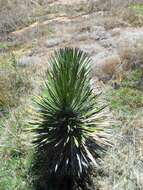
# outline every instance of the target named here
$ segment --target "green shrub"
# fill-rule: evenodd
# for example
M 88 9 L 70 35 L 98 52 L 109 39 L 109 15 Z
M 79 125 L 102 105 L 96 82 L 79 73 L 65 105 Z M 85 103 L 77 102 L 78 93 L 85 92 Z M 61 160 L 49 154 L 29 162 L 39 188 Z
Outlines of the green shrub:
M 87 54 L 77 49 L 65 48 L 67 49 L 61 49 L 52 56 L 49 61 L 51 70 L 47 72 L 47 78 L 45 84 L 45 88 L 41 97 L 37 98 L 38 108 L 38 115 L 35 120 L 32 131 L 36 134 L 34 142 L 35 147 L 35 151 L 32 169 L 33 173 L 33 179 L 34 189 L 39 190 L 43 189 L 54 190 L 88 189 L 87 184 L 93 189 L 90 173 L 93 164 L 98 165 L 95 158 L 99 158 L 105 150 L 107 140 L 102 133 L 104 123 L 103 122 L 105 118 L 101 112 L 104 108 L 103 106 L 99 108 L 97 105 L 97 97 L 93 92 L 90 85 L 90 65 L 89 67 L 90 60 Z

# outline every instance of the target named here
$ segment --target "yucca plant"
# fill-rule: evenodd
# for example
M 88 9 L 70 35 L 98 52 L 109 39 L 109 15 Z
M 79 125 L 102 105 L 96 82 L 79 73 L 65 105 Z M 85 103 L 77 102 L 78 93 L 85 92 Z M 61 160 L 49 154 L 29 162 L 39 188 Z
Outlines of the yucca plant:
M 100 153 L 105 151 L 105 148 L 108 142 L 102 133 L 103 130 L 100 125 L 103 120 L 101 112 L 104 108 L 104 106 L 98 108 L 96 101 L 97 101 L 97 97 L 91 88 L 90 81 L 91 80 L 90 73 L 90 59 L 87 54 L 78 49 L 66 48 L 55 52 L 53 56 L 49 59 L 50 68 L 48 72 L 43 93 L 36 101 L 38 105 L 38 115 L 34 122 L 35 126 L 33 130 L 36 135 L 36 139 L 34 140 L 35 148 L 34 160 L 32 169 L 34 177 L 34 189 L 39 190 L 70 190 L 87 189 L 87 183 L 91 185 L 90 174 L 90 169 L 93 164 L 97 164 L 95 159 L 100 157 Z

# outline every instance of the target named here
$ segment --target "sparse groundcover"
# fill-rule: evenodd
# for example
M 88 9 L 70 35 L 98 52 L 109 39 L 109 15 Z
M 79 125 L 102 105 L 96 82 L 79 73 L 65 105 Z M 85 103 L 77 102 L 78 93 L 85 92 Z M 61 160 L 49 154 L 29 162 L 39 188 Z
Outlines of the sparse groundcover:
M 0 11 L 1 9 L 0 16 L 0 21 L 1 19 L 0 28 L 0 34 L 7 33 L 13 31 L 19 27 L 25 26 L 26 25 L 30 23 L 32 19 L 31 17 L 33 13 L 33 9 L 30 10 L 30 0 L 29 2 L 24 0 L 24 1 L 15 0 L 9 1 L 11 0 L 4 0 L 6 1 L 1 0 L 0 3 Z
M 30 186 L 29 185 L 30 177 L 28 173 L 28 168 L 30 164 L 31 160 L 31 149 L 29 143 L 30 141 L 28 135 L 24 136 L 24 128 L 25 128 L 27 124 L 26 123 L 25 116 L 26 118 L 28 113 L 26 110 L 27 106 L 21 106 L 16 111 L 12 111 L 7 115 L 2 118 L 0 118 L 0 189 L 3 190 L 31 190 Z
M 124 115 L 126 112 L 128 116 L 129 112 L 131 115 L 139 109 L 143 107 L 143 92 L 141 84 L 142 82 L 142 78 L 143 74 L 141 69 L 139 68 L 140 69 L 135 69 L 131 71 L 125 72 L 127 73 L 123 75 L 125 76 L 124 78 L 120 84 L 118 89 L 114 90 L 115 89 L 112 89 L 107 93 L 112 109 L 117 111 L 121 113 L 123 111 Z
M 8 48 L 7 44 L 5 43 L 0 43 L 0 53 L 7 50 Z
M 136 11 L 137 13 L 143 16 L 143 4 L 141 3 L 133 3 L 129 5 L 129 8 Z
M 121 84 L 123 87 L 129 87 L 133 89 L 141 91 L 138 93 L 140 94 L 142 92 L 143 88 L 143 70 L 140 68 L 136 69 L 132 70 L 134 71 L 129 71 L 124 78 L 124 79 Z
M 143 4 L 141 3 L 131 3 L 133 4 L 129 4 L 129 7 L 128 5 L 130 11 L 127 12 L 129 12 L 128 17 L 128 19 L 129 23 L 133 25 L 134 26 L 142 26 L 143 24 Z
M 31 190 L 29 185 L 31 180 L 28 171 L 29 166 L 31 159 L 31 151 L 28 134 L 25 135 L 24 131 L 27 126 L 27 119 L 29 114 L 33 114 L 29 110 L 29 105 L 28 98 L 33 88 L 32 78 L 34 73 L 33 69 L 24 67 L 19 67 L 17 64 L 17 55 L 11 53 L 1 54 L 0 59 L 0 190 L 12 190 L 10 189 L 18 190 Z
M 114 8 L 109 11 L 109 16 L 105 16 L 107 17 L 103 20 L 105 20 L 105 24 L 106 29 L 112 29 L 118 27 L 126 27 L 130 26 L 135 27 L 142 27 L 143 25 L 143 5 L 141 4 L 130 4 L 127 6 L 122 6 L 122 2 L 120 7 L 120 5 Z
M 15 54 L 7 54 L 9 55 L 4 55 L 0 57 L 0 109 L 3 110 L 9 109 L 9 108 L 18 106 L 20 103 L 22 99 L 22 96 L 29 93 L 32 88 L 32 84 L 30 78 L 30 72 L 24 68 L 18 68 L 17 65 L 16 59 L 14 55 Z
M 122 190 L 143 190 L 143 68 L 142 34 L 143 18 L 143 7 L 142 0 L 84 0 L 0 0 L 0 112 L 0 190 L 44 190 L 40 188 L 42 187 L 46 189 L 48 185 L 52 185 L 49 176 L 54 171 L 53 183 L 58 186 L 59 181 L 62 183 L 60 189 L 70 190 L 70 184 L 76 184 L 74 187 L 80 190 Z M 102 134 L 97 126 L 88 128 L 80 121 L 85 117 L 75 117 L 78 116 L 84 116 L 91 102 L 89 97 L 82 107 L 76 105 L 83 105 L 79 95 L 82 91 L 82 98 L 88 86 L 83 77 L 73 80 L 73 88 L 69 85 L 70 83 L 65 74 L 59 83 L 54 80 L 54 84 L 65 84 L 66 90 L 69 89 L 67 96 L 62 87 L 55 90 L 53 80 L 49 81 L 49 74 L 59 79 L 61 75 L 51 64 L 51 69 L 47 73 L 46 84 L 42 93 L 40 91 L 43 84 L 43 74 L 45 78 L 45 70 L 47 66 L 42 62 L 49 53 L 58 46 L 64 46 L 64 44 L 78 45 L 89 52 L 99 60 L 103 57 L 117 50 L 121 59 L 121 65 L 114 79 L 111 83 L 116 83 L 113 88 L 106 83 L 104 86 L 93 78 L 92 84 L 96 89 L 96 84 L 103 88 L 103 93 L 99 97 L 95 96 L 95 109 L 100 110 L 100 103 L 104 101 L 109 104 L 107 111 L 114 120 L 114 123 L 111 130 L 113 146 L 105 152 L 107 145 L 102 145 L 103 139 L 100 145 L 100 138 Z M 61 106 L 62 110 L 59 115 L 54 113 L 61 96 L 69 102 L 73 89 L 75 96 L 75 108 L 79 108 L 78 112 L 74 112 L 70 109 L 65 109 Z M 66 164 L 70 168 L 68 163 L 74 163 L 75 169 L 77 176 L 73 183 L 70 177 L 64 176 L 64 183 L 60 180 L 56 183 L 57 175 L 63 174 L 66 169 Z M 53 45 L 50 49 L 45 43 L 51 37 L 55 39 L 59 37 L 60 33 L 64 43 L 60 43 Z M 69 139 L 72 139 L 72 154 L 73 162 L 68 161 L 68 149 L 64 149 L 64 154 L 60 154 L 61 146 L 70 147 Z M 35 106 L 36 114 L 31 108 L 31 96 L 37 96 L 41 94 Z M 76 127 L 71 127 L 75 122 L 84 133 L 79 130 L 74 133 L 74 137 L 70 136 Z M 29 119 L 32 115 L 36 119 L 34 126 L 28 125 Z M 79 42 L 75 44 L 73 37 L 77 31 L 80 38 Z M 105 125 L 103 116 L 105 109 L 94 116 L 101 116 L 103 122 L 101 126 Z M 96 39 L 97 48 L 92 46 L 96 40 L 89 38 L 93 34 Z M 122 44 L 114 44 L 114 40 L 119 37 Z M 63 123 L 67 126 L 65 131 L 59 129 Z M 98 31 L 97 35 L 103 32 L 100 39 L 96 38 L 96 30 Z M 85 84 L 81 88 L 77 88 L 80 84 L 80 80 Z M 36 141 L 32 146 L 31 141 L 34 135 Z M 49 120 L 49 113 L 53 115 L 53 119 Z M 50 133 L 44 131 L 47 125 Z M 51 60 L 59 60 L 59 58 L 55 59 L 53 54 Z M 67 121 L 62 113 L 66 112 Z M 57 132 L 54 127 L 58 122 Z M 67 73 L 71 73 L 71 70 L 66 69 Z M 54 96 L 55 91 L 57 92 L 56 100 Z M 96 141 L 89 142 L 93 137 Z M 70 183 L 68 188 L 65 187 L 69 181 Z M 83 147 L 87 147 L 89 149 L 84 151 Z M 53 150 L 56 150 L 57 160 Z M 95 95 L 91 88 L 92 93 L 90 97 Z M 140 3 L 133 3 L 129 4 L 129 2 L 142 2 Z M 89 170 L 85 170 L 86 166 L 89 166 Z M 33 131 L 24 131 L 28 128 Z M 55 106 L 51 108 L 48 103 Z M 121 45 L 121 51 L 117 48 Z M 60 138 L 65 140 L 64 142 L 59 140 Z M 80 154 L 81 148 L 84 154 Z M 128 36 L 127 31 L 132 34 Z M 56 133 L 58 138 L 54 139 Z M 95 15 L 97 19 L 92 19 Z M 79 176 L 84 176 L 81 180 Z M 50 125 L 46 124 L 50 121 Z M 69 121 L 70 125 L 66 125 Z M 95 163 L 99 164 L 99 168 Z M 85 183 L 80 184 L 81 181 Z
M 16 65 L 16 61 L 14 56 L 10 55 L 8 56 L 6 55 L 0 59 L 0 74 L 1 72 L 0 79 L 0 114 L 0 190 L 32 190 L 29 184 L 31 180 L 28 170 L 31 160 L 31 152 L 32 150 L 30 144 L 30 138 L 28 134 L 24 131 L 27 127 L 27 123 L 28 116 L 32 114 L 32 112 L 29 106 L 30 101 L 29 96 L 33 87 L 31 79 L 35 70 L 33 71 L 30 67 L 26 68 L 21 68 Z
M 31 129 L 35 136 L 34 140 L 35 150 L 33 157 L 32 173 L 33 177 L 33 190 L 39 190 L 43 189 L 48 190 L 79 190 L 96 189 L 92 182 L 90 175 L 94 164 L 96 169 L 98 164 L 98 160 L 106 150 L 107 146 L 110 144 L 107 138 L 107 134 L 103 132 L 108 123 L 105 119 L 106 115 L 102 112 L 106 106 L 98 106 L 97 99 L 97 95 L 95 95 L 90 85 L 90 60 L 87 54 L 78 49 L 66 48 L 58 50 L 49 60 L 50 66 L 50 70 L 47 74 L 47 78 L 45 83 L 45 87 L 41 96 L 42 97 L 37 97 L 36 101 L 38 105 L 37 112 Z
M 117 90 L 112 91 L 112 94 L 109 94 L 112 96 L 111 103 L 111 104 L 113 108 L 118 110 L 123 109 L 127 111 L 132 111 L 137 108 L 141 108 L 143 105 L 143 99 L 142 92 L 141 92 L 138 90 L 132 89 L 128 87 L 123 87 Z
M 27 48 L 32 47 L 32 42 L 28 44 L 24 43 L 25 42 L 21 40 L 17 41 L 19 40 L 15 41 L 17 40 L 13 40 L 9 42 L 8 41 L 0 42 L 0 53 L 1 53 L 0 57 L 0 61 L 4 62 L 1 60 L 5 57 L 7 57 L 7 58 L 11 56 L 3 56 L 3 54 L 11 54 L 11 52 L 22 50 L 24 50 L 22 51 L 29 49 Z
M 139 190 L 143 189 L 143 179 L 142 181 L 143 173 L 143 130 L 143 92 L 142 88 L 138 88 L 138 83 L 142 78 L 142 72 L 140 69 L 136 69 L 126 73 L 126 78 L 122 81 L 121 86 L 117 89 L 110 89 L 106 92 L 106 96 L 109 102 L 112 111 L 117 121 L 114 129 L 115 131 L 113 139 L 114 145 L 112 149 L 110 150 L 105 158 L 102 173 L 103 171 L 103 175 L 99 177 L 99 184 L 100 188 L 104 190 L 108 189 L 123 190 L 123 189 L 130 190 L 130 189 L 134 190 L 139 189 Z

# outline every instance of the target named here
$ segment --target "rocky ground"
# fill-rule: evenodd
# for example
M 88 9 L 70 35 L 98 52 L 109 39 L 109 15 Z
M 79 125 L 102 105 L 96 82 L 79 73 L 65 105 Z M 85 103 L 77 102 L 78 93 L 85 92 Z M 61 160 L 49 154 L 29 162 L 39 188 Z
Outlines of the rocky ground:
M 91 57 L 93 61 L 92 67 L 95 76 L 104 81 L 110 80 L 114 73 L 115 74 L 117 66 L 120 66 L 124 59 L 126 58 L 124 54 L 128 54 L 130 50 L 134 48 L 138 45 L 142 43 L 143 39 L 143 27 L 133 27 L 132 24 L 116 15 L 113 20 L 110 10 L 104 11 L 100 10 L 98 11 L 94 8 L 96 5 L 96 1 L 92 2 L 84 0 L 85 1 L 72 1 L 58 0 L 55 2 L 51 2 L 49 5 L 51 9 L 51 13 L 43 16 L 39 17 L 37 21 L 29 26 L 13 32 L 8 36 L 8 40 L 12 43 L 35 43 L 33 47 L 28 49 L 28 51 L 24 53 L 24 56 L 19 59 L 18 62 L 19 65 L 26 65 L 39 63 L 43 61 L 52 51 L 61 47 L 77 47 L 87 52 Z

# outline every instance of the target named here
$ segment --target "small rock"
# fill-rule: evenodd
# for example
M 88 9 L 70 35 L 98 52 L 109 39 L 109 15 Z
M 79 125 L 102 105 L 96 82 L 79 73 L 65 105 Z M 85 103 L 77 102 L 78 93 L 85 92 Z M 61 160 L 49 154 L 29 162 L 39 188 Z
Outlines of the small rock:
M 27 56 L 25 55 L 18 60 L 17 61 L 17 65 L 23 67 L 29 66 L 40 62 L 40 58 L 36 56 Z
M 96 40 L 102 40 L 111 38 L 111 37 L 110 33 L 107 32 L 104 27 L 97 26 L 93 26 L 95 27 L 92 27 L 92 29 L 90 33 L 90 38 Z
M 80 49 L 90 54 L 90 55 L 97 54 L 101 52 L 103 52 L 103 48 L 99 45 L 101 44 L 95 43 L 87 43 L 89 44 L 85 44 L 79 45 L 79 47 Z
M 116 36 L 120 35 L 121 31 L 121 29 L 119 28 L 114 28 L 113 30 L 112 28 L 111 34 L 113 37 Z
M 63 41 L 64 43 L 64 39 L 60 38 L 50 38 L 52 39 L 48 39 L 45 43 L 45 46 L 48 48 L 61 44 Z
M 110 38 L 110 35 L 105 31 L 95 31 L 90 33 L 90 38 L 96 40 L 101 40 Z
M 133 30 L 129 29 L 126 31 L 122 31 L 120 34 L 119 38 L 117 38 L 115 42 L 118 46 L 116 47 L 125 46 L 130 46 L 128 47 L 136 46 L 136 44 L 141 43 L 143 40 L 143 31 L 141 30 Z
M 82 41 L 89 39 L 89 32 L 81 32 L 83 33 L 78 33 L 74 35 L 73 39 L 75 40 Z
M 100 44 L 105 48 L 112 48 L 113 47 L 114 49 L 114 44 L 111 39 L 104 39 L 100 41 Z

